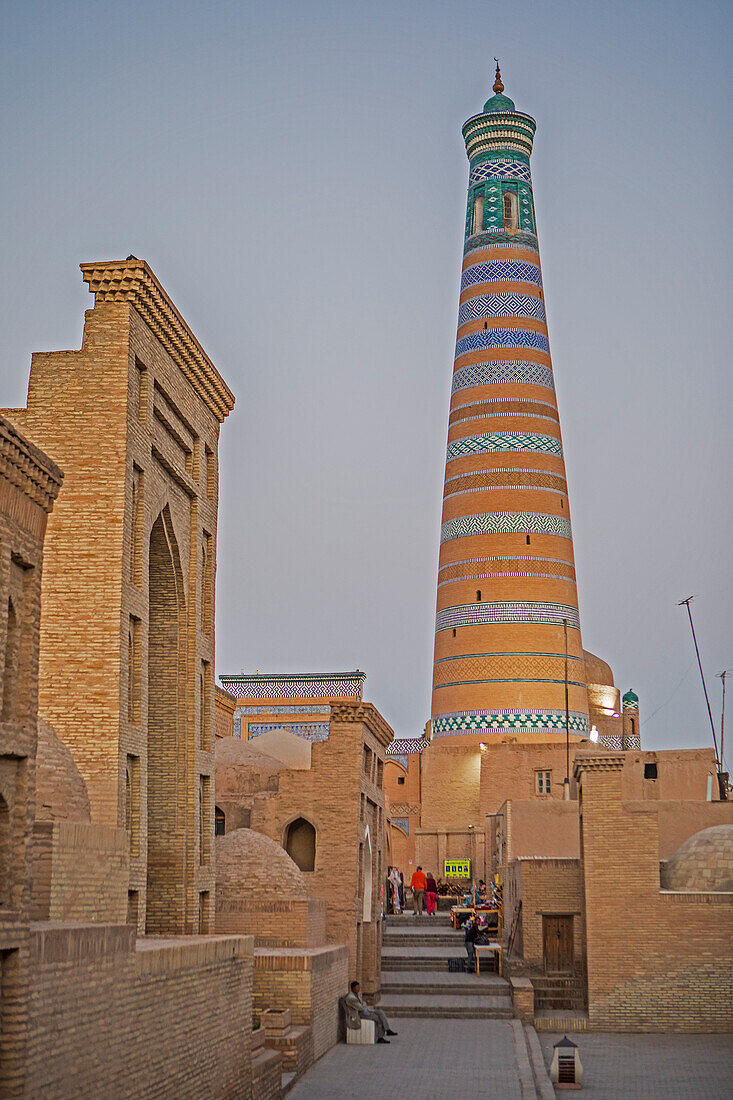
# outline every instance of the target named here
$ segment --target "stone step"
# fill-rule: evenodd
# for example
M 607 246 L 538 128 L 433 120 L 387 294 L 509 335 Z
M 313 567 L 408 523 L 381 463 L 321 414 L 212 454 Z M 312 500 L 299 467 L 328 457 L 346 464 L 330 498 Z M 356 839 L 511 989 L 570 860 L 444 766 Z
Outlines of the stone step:
M 384 933 L 383 938 L 383 946 L 399 947 L 404 946 L 445 946 L 450 947 L 463 945 L 465 941 L 463 935 L 457 933 L 433 934 L 429 936 L 423 936 L 400 932 L 401 933 Z
M 422 996 L 433 994 L 462 997 L 468 995 L 509 997 L 511 993 L 509 982 L 495 974 L 453 973 L 446 971 L 386 971 L 383 976 L 381 989 L 383 996 L 404 995 Z
M 388 947 L 382 949 L 381 959 L 383 970 L 414 970 L 423 971 L 428 970 L 449 971 L 449 961 L 455 959 L 463 962 L 467 959 L 465 949 L 461 947 Z
M 420 917 L 415 917 L 411 912 L 398 915 L 390 915 L 386 917 L 386 922 L 389 927 L 397 927 L 412 926 L 427 927 L 431 926 L 440 927 L 450 926 L 450 913 L 440 913 L 434 916 L 430 916 L 424 915 Z
M 379 1005 L 390 1018 L 408 1017 L 429 1018 L 506 1019 L 512 1018 L 513 1014 L 511 1000 L 506 997 L 489 997 L 469 995 L 459 998 L 452 996 L 432 995 L 420 996 L 412 994 L 383 996 Z

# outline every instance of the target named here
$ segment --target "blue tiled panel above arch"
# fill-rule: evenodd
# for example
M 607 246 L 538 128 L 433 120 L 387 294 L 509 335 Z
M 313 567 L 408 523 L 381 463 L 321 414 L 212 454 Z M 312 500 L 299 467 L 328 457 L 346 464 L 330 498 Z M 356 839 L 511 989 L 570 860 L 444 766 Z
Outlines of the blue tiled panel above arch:
M 563 453 L 561 443 L 557 438 L 539 433 L 519 432 L 497 432 L 470 436 L 455 440 L 448 445 L 446 461 L 474 454 L 504 451 L 522 451 L 551 454 L 561 458 Z
M 577 609 L 569 605 L 540 602 L 510 601 L 473 603 L 445 608 L 437 613 L 435 629 L 436 633 L 443 630 L 478 625 L 509 623 L 534 623 L 550 625 L 562 625 L 566 619 L 570 628 L 579 629 L 579 617 Z
M 503 260 L 493 261 L 473 264 L 465 269 L 462 274 L 461 292 L 468 287 L 479 283 L 496 281 L 527 282 L 541 288 L 543 284 L 540 267 L 527 261 Z
M 540 386 L 554 390 L 554 382 L 551 367 L 517 359 L 507 361 L 495 361 L 473 364 L 460 368 L 453 375 L 452 394 L 464 389 L 486 385 L 503 384 L 524 384 Z
M 312 743 L 328 740 L 329 733 L 329 723 L 265 723 L 249 724 L 248 733 L 250 738 L 256 737 L 269 732 L 286 732 L 302 738 Z
M 532 294 L 511 293 L 494 293 L 486 295 L 478 295 L 463 302 L 459 308 L 458 327 L 471 321 L 492 317 L 526 317 L 542 322 L 546 321 L 544 305 L 541 299 Z
M 464 336 L 456 342 L 455 358 L 471 352 L 503 347 L 514 348 L 528 348 L 549 354 L 549 344 L 546 336 L 533 330 L 513 328 L 497 328 L 483 330 Z
M 468 187 L 471 187 L 478 183 L 492 179 L 521 180 L 531 184 L 531 175 L 529 165 L 516 160 L 504 159 L 496 159 L 479 162 L 473 165 L 470 170 Z
M 502 511 L 470 515 L 449 520 L 441 525 L 441 544 L 453 539 L 478 535 L 516 533 L 547 534 L 569 539 L 572 537 L 570 520 L 547 513 Z

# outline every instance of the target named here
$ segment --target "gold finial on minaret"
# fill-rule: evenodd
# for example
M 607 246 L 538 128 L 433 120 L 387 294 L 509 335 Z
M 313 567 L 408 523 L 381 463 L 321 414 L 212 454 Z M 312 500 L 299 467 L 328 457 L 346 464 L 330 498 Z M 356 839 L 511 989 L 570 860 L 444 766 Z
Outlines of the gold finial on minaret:
M 498 59 L 495 56 L 494 60 L 497 62 L 496 69 L 496 76 L 495 81 L 493 87 L 493 91 L 498 94 L 503 93 L 504 87 L 501 78 L 499 63 Z

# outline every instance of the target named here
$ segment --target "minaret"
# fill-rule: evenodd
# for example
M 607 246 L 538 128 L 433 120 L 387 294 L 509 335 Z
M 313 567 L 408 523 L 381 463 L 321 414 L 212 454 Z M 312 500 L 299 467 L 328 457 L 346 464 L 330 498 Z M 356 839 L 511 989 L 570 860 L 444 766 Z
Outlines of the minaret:
M 471 736 L 488 742 L 503 730 L 522 740 L 542 740 L 566 733 L 566 636 L 569 725 L 570 733 L 588 735 L 588 710 L 567 489 L 546 322 L 530 169 L 535 122 L 504 95 L 498 63 L 492 98 L 462 128 L 470 167 L 458 328 L 449 423 L 439 569 L 431 730 L 433 738 Z

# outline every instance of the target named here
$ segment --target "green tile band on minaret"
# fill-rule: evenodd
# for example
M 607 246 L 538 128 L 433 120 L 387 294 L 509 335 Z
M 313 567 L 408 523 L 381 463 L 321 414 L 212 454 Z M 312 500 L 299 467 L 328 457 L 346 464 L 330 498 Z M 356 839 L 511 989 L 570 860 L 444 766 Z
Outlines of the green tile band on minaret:
M 492 97 L 462 126 L 469 166 L 463 269 L 448 437 L 439 570 L 431 730 L 434 737 L 477 737 L 511 731 L 519 740 L 552 737 L 565 728 L 565 631 L 568 639 L 569 729 L 582 734 L 588 731 L 588 700 L 575 578 L 567 484 L 547 332 L 530 164 L 536 123 L 505 94 L 498 63 Z

